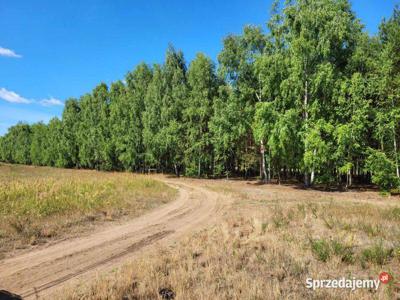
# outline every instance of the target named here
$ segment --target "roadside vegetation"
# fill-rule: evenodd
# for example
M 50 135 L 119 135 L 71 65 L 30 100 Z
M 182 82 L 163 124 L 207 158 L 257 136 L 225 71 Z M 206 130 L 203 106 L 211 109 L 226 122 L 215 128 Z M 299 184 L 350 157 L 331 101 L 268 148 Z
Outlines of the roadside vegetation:
M 227 209 L 223 218 L 216 226 L 193 234 L 172 247 L 158 249 L 112 273 L 99 276 L 96 282 L 89 286 L 83 285 L 78 289 L 64 291 L 61 298 L 77 299 L 171 299 L 168 295 L 177 299 L 395 299 L 400 296 L 400 286 L 381 284 L 378 290 L 361 289 L 354 291 L 343 289 L 318 289 L 314 291 L 306 288 L 306 279 L 338 279 L 343 278 L 378 279 L 378 275 L 383 271 L 389 272 L 400 282 L 400 203 L 398 198 L 384 198 L 373 192 L 338 193 L 300 190 L 290 187 L 268 185 L 262 187 L 248 186 L 241 182 L 225 182 L 209 183 L 210 188 L 223 192 L 235 199 L 233 205 Z
M 73 170 L 0 164 L 0 254 L 18 248 L 45 242 L 50 239 L 72 234 L 77 230 L 82 230 L 83 226 L 101 221 L 111 221 L 127 215 L 132 216 L 137 216 L 157 206 L 172 200 L 176 194 L 175 190 L 160 182 L 142 175 L 135 175 L 131 173 L 110 173 L 87 170 Z

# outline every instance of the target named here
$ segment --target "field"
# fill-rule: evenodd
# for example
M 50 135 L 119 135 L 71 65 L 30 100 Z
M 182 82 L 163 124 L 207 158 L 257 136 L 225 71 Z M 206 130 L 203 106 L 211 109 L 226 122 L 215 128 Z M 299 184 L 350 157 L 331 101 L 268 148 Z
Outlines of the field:
M 383 197 L 372 191 L 356 192 L 325 192 L 299 189 L 293 186 L 264 185 L 259 186 L 249 182 L 221 181 L 200 181 L 193 180 L 192 184 L 216 191 L 232 202 L 226 205 L 221 219 L 211 227 L 191 234 L 172 247 L 163 247 L 127 264 L 110 275 L 100 274 L 95 283 L 79 289 L 68 288 L 58 297 L 72 299 L 298 299 L 394 299 L 400 297 L 400 287 L 394 283 L 400 280 L 400 202 L 398 197 Z M 351 279 L 376 279 L 383 270 L 395 277 L 388 285 L 380 284 L 378 289 L 360 289 L 353 291 L 346 289 L 306 289 L 306 278 L 321 279 L 339 279 L 343 277 Z
M 1 248 L 5 257 L 0 260 L 0 289 L 6 289 L 26 297 L 38 297 L 52 299 L 393 299 L 400 297 L 400 196 L 383 196 L 373 190 L 354 190 L 346 192 L 332 192 L 301 188 L 295 185 L 259 184 L 255 181 L 182 179 L 158 175 L 146 176 L 130 174 L 11 165 L 0 165 L 0 202 Z M 306 287 L 306 279 L 366 279 L 377 280 L 380 272 L 389 272 L 393 280 L 376 288 L 352 289 L 311 289 Z M 33 245 L 39 245 L 38 251 L 30 251 Z M 10 251 L 17 248 L 28 248 L 23 250 Z
M 73 170 L 15 165 L 0 164 L 0 258 L 15 248 L 25 248 L 59 238 L 67 236 L 72 236 L 104 221 L 111 221 L 127 217 L 134 217 L 144 213 L 144 212 L 174 199 L 176 194 L 175 190 L 160 182 L 144 176 L 127 173 L 110 173 L 85 170 Z

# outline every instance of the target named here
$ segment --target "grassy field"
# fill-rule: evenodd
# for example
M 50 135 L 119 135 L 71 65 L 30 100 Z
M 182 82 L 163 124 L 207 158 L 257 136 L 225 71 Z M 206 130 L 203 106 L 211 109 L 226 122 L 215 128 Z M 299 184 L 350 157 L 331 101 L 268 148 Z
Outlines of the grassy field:
M 176 194 L 175 190 L 158 181 L 139 175 L 128 173 L 110 173 L 85 170 L 74 170 L 39 167 L 0 164 L 0 257 L 5 253 L 16 248 L 21 248 L 45 242 L 53 238 L 59 238 L 66 234 L 73 235 L 78 231 L 86 230 L 88 225 L 98 222 L 115 220 L 125 215 L 137 216 L 150 209 L 174 199 Z
M 221 222 L 213 227 L 194 234 L 173 247 L 161 249 L 127 265 L 110 276 L 99 277 L 97 281 L 86 289 L 69 291 L 65 294 L 71 299 L 152 299 L 183 299 L 400 299 L 400 287 L 393 283 L 400 280 L 400 199 L 396 197 L 383 197 L 374 192 L 354 192 L 340 193 L 303 190 L 292 187 L 268 185 L 264 186 L 251 185 L 241 182 L 221 182 L 208 184 L 211 189 L 224 193 L 235 199 L 234 204 L 227 209 Z M 382 270 L 391 273 L 395 280 L 386 285 L 381 284 L 378 289 L 360 289 L 353 291 L 346 289 L 306 289 L 306 279 L 338 279 L 342 278 L 377 279 Z

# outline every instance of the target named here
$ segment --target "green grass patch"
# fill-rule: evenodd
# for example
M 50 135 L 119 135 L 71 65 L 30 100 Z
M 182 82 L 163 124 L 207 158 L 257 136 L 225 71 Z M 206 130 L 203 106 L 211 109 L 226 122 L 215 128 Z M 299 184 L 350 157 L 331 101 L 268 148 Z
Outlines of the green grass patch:
M 336 240 L 317 239 L 315 240 L 310 240 L 311 248 L 313 253 L 317 259 L 323 262 L 327 262 L 331 257 L 336 256 L 340 258 L 343 263 L 350 264 L 354 263 L 355 259 L 354 253 L 352 247 L 344 244 Z
M 324 239 L 320 239 L 318 240 L 312 240 L 311 243 L 311 247 L 312 251 L 319 261 L 326 262 L 330 259 L 331 255 L 331 251 L 330 247 L 329 242 Z
M 365 248 L 361 253 L 361 264 L 365 267 L 367 262 L 375 264 L 382 266 L 389 262 L 390 260 L 394 255 L 394 249 L 392 248 L 388 248 L 384 247 L 382 243 L 377 243 L 369 248 Z

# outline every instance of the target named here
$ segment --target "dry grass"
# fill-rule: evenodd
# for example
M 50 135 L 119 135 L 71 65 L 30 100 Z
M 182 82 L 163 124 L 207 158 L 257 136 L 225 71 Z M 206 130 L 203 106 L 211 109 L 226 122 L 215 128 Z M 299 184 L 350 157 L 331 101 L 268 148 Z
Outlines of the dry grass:
M 176 193 L 175 190 L 158 181 L 142 176 L 129 173 L 109 173 L 85 170 L 73 170 L 0 164 L 0 255 L 15 248 L 21 248 L 45 242 L 52 238 L 60 237 L 66 234 L 73 235 L 75 231 L 82 231 L 95 222 L 117 219 L 125 215 L 136 216 L 150 209 L 174 199 Z
M 347 278 L 376 279 L 381 271 L 388 271 L 400 281 L 400 203 L 398 198 L 384 198 L 372 192 L 358 193 L 334 193 L 298 190 L 292 187 L 266 186 L 257 187 L 235 182 L 209 183 L 210 188 L 232 195 L 237 200 L 228 209 L 218 225 L 188 237 L 173 247 L 160 249 L 115 271 L 111 276 L 103 274 L 93 285 L 65 293 L 59 298 L 78 299 L 161 299 L 160 290 L 167 291 L 177 299 L 395 299 L 400 297 L 400 288 L 393 285 L 380 286 L 378 290 L 360 289 L 352 292 L 345 289 L 318 289 L 313 291 L 305 287 L 306 278 L 323 279 Z

